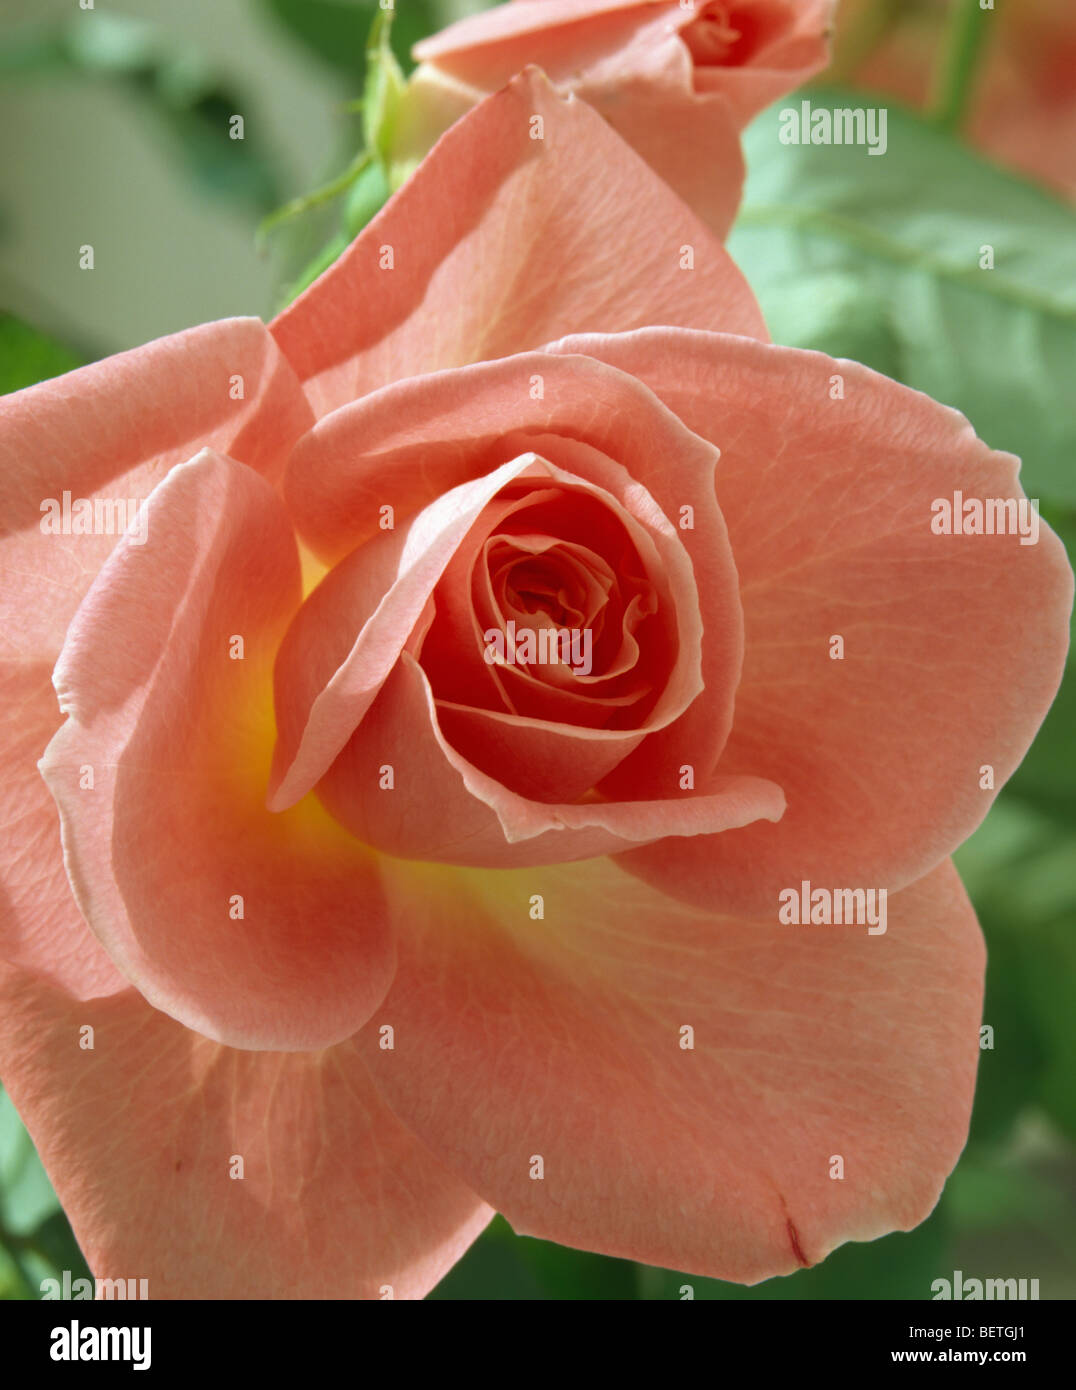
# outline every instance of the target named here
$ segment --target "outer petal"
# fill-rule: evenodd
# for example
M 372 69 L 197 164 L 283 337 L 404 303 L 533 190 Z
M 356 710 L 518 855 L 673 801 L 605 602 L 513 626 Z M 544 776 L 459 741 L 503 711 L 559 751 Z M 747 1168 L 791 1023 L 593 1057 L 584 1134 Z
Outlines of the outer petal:
M 565 332 L 624 330 L 656 322 L 767 336 L 751 291 L 716 238 L 585 103 L 559 98 L 542 75 L 532 68 L 455 124 L 411 178 L 332 267 L 279 317 L 271 328 L 321 414 L 399 378 L 533 349 Z M 693 248 L 693 269 L 682 268 L 685 244 Z
M 272 479 L 278 478 L 292 442 L 312 421 L 297 380 L 261 321 L 252 318 L 203 325 L 0 399 L 0 610 L 0 707 L 3 711 L 0 795 L 5 902 L 0 918 L 0 954 L 27 963 L 77 993 L 100 994 L 124 984 L 90 934 L 84 932 L 63 871 L 56 809 L 35 765 L 61 721 L 50 679 L 68 624 L 119 535 L 42 535 L 42 501 L 70 492 L 73 499 L 144 499 L 172 466 L 206 444 L 231 453 Z
M 101 573 L 70 631 L 54 680 L 69 719 L 50 745 L 42 768 L 60 808 L 69 873 L 83 913 L 116 964 L 155 1006 L 219 1041 L 250 1048 L 303 1049 L 328 1045 L 347 1037 L 370 1016 L 392 976 L 392 953 L 374 862 L 311 805 L 274 818 L 263 807 L 272 743 L 270 663 L 300 596 L 298 555 L 282 506 L 263 479 L 239 464 L 207 451 L 173 471 L 149 501 L 146 544 L 125 539 Z
M 410 1135 L 380 1100 L 352 1043 L 302 1055 L 238 1052 L 198 1037 L 147 1005 L 134 990 L 80 1003 L 22 971 L 0 967 L 0 1073 L 36 1144 L 93 1272 L 99 1278 L 147 1279 L 149 1298 L 383 1298 L 420 1298 L 443 1276 L 493 1214 Z M 93 1027 L 93 1050 L 80 1047 L 81 1028 Z M 242 1179 L 234 1177 L 237 1156 L 243 1160 Z
M 941 498 L 1021 498 L 1016 458 L 989 450 L 959 414 L 854 363 L 729 337 L 658 329 L 618 337 L 566 339 L 556 350 L 598 356 L 640 377 L 691 428 L 720 447 L 717 493 L 741 580 L 746 652 L 733 727 L 717 771 L 771 778 L 785 789 L 789 808 L 781 822 L 691 843 L 673 840 L 631 856 L 633 870 L 698 904 L 750 912 L 766 911 L 781 889 L 800 882 L 902 888 L 940 861 L 971 833 L 1025 753 L 1058 687 L 1067 648 L 1073 577 L 1060 542 L 1043 523 L 1037 544 L 1023 545 L 1017 536 L 936 535 L 931 530 L 933 500 Z M 831 636 L 844 637 L 844 659 L 830 660 Z M 832 376 L 843 380 L 844 399 L 830 399 Z M 993 769 L 994 791 L 979 786 L 986 764 Z
M 382 1053 L 366 1029 L 362 1044 L 373 1078 L 400 1119 L 524 1234 L 748 1284 L 817 1261 L 839 1244 L 914 1226 L 928 1214 L 965 1141 L 977 1061 L 984 950 L 972 909 L 951 866 L 944 865 L 888 903 L 888 932 L 872 937 L 864 926 L 778 926 L 776 911 L 756 921 L 714 916 L 679 906 L 606 863 L 492 875 L 449 870 L 400 879 L 400 971 L 379 1015 L 395 1029 L 396 1051 Z M 834 1154 L 844 1157 L 844 1181 L 829 1177 Z M 544 917 L 534 921 L 535 894 L 543 899 Z

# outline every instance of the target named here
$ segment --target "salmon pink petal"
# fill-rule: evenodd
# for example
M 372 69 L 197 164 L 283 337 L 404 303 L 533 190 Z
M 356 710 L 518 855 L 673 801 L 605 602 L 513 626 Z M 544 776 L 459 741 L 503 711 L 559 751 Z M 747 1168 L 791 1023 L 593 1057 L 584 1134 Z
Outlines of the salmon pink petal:
M 598 522 L 601 542 L 610 542 L 618 556 L 631 555 L 626 530 L 612 513 L 604 512 L 596 501 L 565 489 L 548 487 L 498 499 L 489 505 L 453 557 L 439 585 L 434 620 L 421 640 L 421 660 L 441 703 L 546 718 L 571 717 L 596 729 L 607 724 L 610 710 L 635 700 L 613 668 L 618 660 L 626 673 L 638 658 L 634 618 L 625 603 L 625 589 L 630 594 L 629 605 L 639 599 L 647 581 L 630 577 L 624 585 L 606 557 L 594 549 L 595 535 L 588 534 L 584 543 L 525 529 L 539 518 L 536 509 L 555 502 L 558 526 L 572 497 L 583 505 L 572 509 L 571 524 L 577 535 L 583 527 L 579 511 L 585 510 L 590 523 Z M 564 626 L 590 629 L 603 675 L 570 675 L 564 668 L 547 666 L 540 674 L 485 658 L 489 630 L 505 631 L 508 620 L 533 627 L 535 603 L 522 597 L 515 586 L 521 575 L 536 593 L 544 585 L 548 604 L 562 606 Z M 607 660 L 619 621 L 621 651 L 613 662 Z M 461 661 L 462 652 L 483 652 L 483 661 Z M 509 694 L 509 684 L 525 710 Z
M 84 922 L 73 898 L 65 869 L 56 806 L 38 770 L 38 762 L 61 721 L 51 680 L 51 666 L 41 663 L 44 669 L 10 663 L 0 666 L 5 776 L 0 780 L 0 804 L 6 822 L 0 845 L 3 866 L 4 909 L 0 910 L 0 958 L 26 965 L 46 978 L 60 983 L 79 997 L 89 998 L 109 994 L 128 986 Z
M 584 82 L 577 87 L 578 94 L 592 104 L 616 131 L 706 224 L 720 238 L 728 235 L 739 209 L 746 172 L 736 121 L 728 102 L 721 94 L 695 91 L 686 72 L 684 80 L 662 88 L 646 72 L 629 80 L 621 79 L 612 92 Z M 674 55 L 676 72 L 681 66 L 679 53 Z
M 482 54 L 484 72 L 496 73 L 493 65 L 502 63 L 506 74 L 519 71 L 529 60 L 552 76 L 561 66 L 567 71 L 588 67 L 622 50 L 641 32 L 651 37 L 668 32 L 673 25 L 691 23 L 693 6 L 678 17 L 677 4 L 645 3 L 641 0 L 513 0 L 464 17 L 413 46 L 413 55 L 419 62 L 454 60 L 465 73 L 463 58 L 469 54 L 475 63 Z
M 483 477 L 451 488 L 432 501 L 407 529 L 355 550 L 346 563 L 336 567 L 302 610 L 299 621 L 281 651 L 277 669 L 277 706 L 280 713 L 281 739 L 275 754 L 269 804 L 273 810 L 283 810 L 308 792 L 322 776 L 365 715 L 428 605 L 434 588 L 455 551 L 482 510 L 506 483 L 535 468 L 536 456 L 528 452 L 506 462 Z M 354 634 L 348 648 L 338 654 L 339 638 Z
M 80 1003 L 24 972 L 0 969 L 0 1072 L 52 1179 L 94 1276 L 103 1279 L 145 1280 L 149 1299 L 422 1298 L 460 1257 L 493 1214 L 402 1126 L 378 1095 L 352 1042 L 303 1054 L 237 1052 L 198 1037 L 146 1004 L 135 990 Z
M 238 1047 L 284 1050 L 324 1047 L 347 1037 L 371 1015 L 392 977 L 392 949 L 375 864 L 312 803 L 275 818 L 263 806 L 272 747 L 271 664 L 284 630 L 300 601 L 299 557 L 282 505 L 267 483 L 250 469 L 208 450 L 172 471 L 146 504 L 143 543 L 126 536 L 102 570 L 70 629 L 54 680 L 67 721 L 51 743 L 41 766 L 60 810 L 68 872 L 82 912 L 114 962 L 153 1005 L 207 1036 Z
M 415 141 L 435 114 L 451 117 L 453 93 L 472 92 L 472 99 L 503 86 L 530 63 L 541 68 L 558 90 L 573 91 L 588 102 L 719 237 L 728 233 L 739 203 L 745 173 L 736 117 L 724 95 L 698 91 L 692 56 L 677 30 L 695 19 L 692 9 L 666 5 L 562 3 L 557 0 L 517 0 L 465 18 L 414 47 L 423 64 L 412 78 L 403 110 L 416 127 Z
M 26 964 L 80 994 L 103 994 L 124 984 L 91 934 L 84 932 L 64 872 L 56 807 L 35 766 L 62 720 L 50 675 L 77 607 L 137 507 L 174 464 L 190 457 L 203 443 L 228 452 L 275 481 L 294 440 L 313 422 L 299 383 L 263 324 L 257 319 L 237 319 L 199 326 L 0 399 L 0 608 L 4 638 L 0 664 L 3 776 L 0 780 L 0 820 L 5 828 L 0 856 L 8 908 L 0 920 L 0 955 Z M 71 534 L 76 503 L 97 508 L 102 525 L 92 534 Z M 60 513 L 60 531 L 44 533 L 52 502 Z M 68 524 L 63 530 L 65 493 Z
M 766 331 L 752 294 L 719 241 L 587 104 L 558 96 L 543 76 L 532 68 L 453 125 L 414 174 L 343 255 L 270 326 L 321 415 L 397 379 L 534 349 L 568 331 L 619 331 L 659 322 L 766 337 Z M 633 267 L 628 285 L 624 265 Z
M 436 703 L 423 670 L 406 652 L 383 686 L 368 715 L 318 786 L 318 794 L 335 818 L 366 843 L 398 857 L 500 868 L 590 858 L 612 853 L 668 835 L 703 835 L 744 825 L 759 818 L 778 819 L 784 810 L 784 799 L 779 785 L 752 777 L 712 778 L 698 793 L 680 794 L 678 799 L 608 802 L 592 798 L 561 805 L 528 799 L 468 761 L 446 738 L 439 725 Z
M 639 744 L 646 734 L 577 726 L 462 706 L 436 699 L 436 721 L 448 744 L 472 765 L 524 797 L 547 802 L 570 801 L 584 796 Z
M 698 651 L 700 636 L 693 580 L 678 542 L 638 488 L 624 489 L 615 497 L 555 468 L 549 479 L 560 484 L 524 493 L 514 505 L 487 508 L 454 558 L 436 592 L 436 617 L 415 652 L 436 695 L 439 725 L 458 752 L 521 794 L 552 801 L 570 801 L 587 792 L 641 742 L 649 728 L 666 727 L 699 692 Z M 583 567 L 603 568 L 608 591 L 587 627 L 581 610 L 555 619 L 566 585 L 576 585 Z M 606 480 L 618 487 L 624 480 L 611 462 L 580 454 L 578 443 L 543 437 L 541 447 L 567 461 L 605 464 Z M 523 633 L 552 633 L 558 659 L 513 664 Z M 500 702 L 491 707 L 481 699 L 492 693 L 485 682 L 495 671 Z M 586 604 L 596 596 L 580 583 L 576 595 Z M 595 549 L 572 544 L 571 536 L 586 538 Z M 648 602 L 645 617 L 635 621 L 644 596 Z M 501 655 L 486 641 L 490 636 L 501 641 Z M 529 527 L 547 527 L 549 534 L 529 533 Z M 478 703 L 467 698 L 468 689 L 478 692 Z
M 685 8 L 688 21 L 679 32 L 693 59 L 695 87 L 701 93 L 721 95 L 732 110 L 737 127 L 743 128 L 756 114 L 824 68 L 829 60 L 829 41 L 838 0 L 708 0 L 703 0 Z
M 414 46 L 414 57 L 474 89 L 493 90 L 530 62 L 542 68 L 554 83 L 572 86 L 592 101 L 594 93 L 623 94 L 623 105 L 646 94 L 646 86 L 664 97 L 679 58 L 699 94 L 719 94 L 728 106 L 734 130 L 741 128 L 760 110 L 826 66 L 835 0 L 670 0 L 653 4 L 642 0 L 515 0 L 464 18 Z M 702 164 L 705 126 L 700 120 L 695 131 L 685 131 Z
M 1043 522 L 1035 544 L 1015 534 L 937 534 L 938 502 L 962 510 L 965 499 L 1022 499 L 1016 458 L 989 450 L 960 414 L 854 363 L 720 335 L 656 329 L 628 335 L 567 339 L 557 350 L 599 356 L 644 380 L 689 427 L 721 448 L 716 490 L 739 575 L 745 625 L 745 655 L 733 726 L 718 771 L 771 778 L 785 789 L 789 809 L 780 823 L 694 843 L 673 840 L 631 857 L 632 869 L 692 901 L 733 911 L 759 912 L 783 889 L 802 880 L 898 889 L 925 873 L 968 837 L 1023 757 L 1057 690 L 1067 647 L 1073 578 L 1060 542 Z
M 399 935 L 399 972 L 379 1015 L 395 1027 L 396 1050 L 382 1052 L 369 1028 L 361 1035 L 370 1073 L 396 1115 L 522 1233 L 635 1260 L 749 1284 L 817 1262 L 839 1244 L 910 1228 L 928 1215 L 965 1142 L 978 1058 L 984 951 L 975 917 L 953 868 L 946 864 L 887 903 L 882 935 L 861 926 L 781 926 L 776 909 L 755 920 L 706 913 L 675 903 L 606 862 L 495 874 L 447 869 L 389 884 Z M 843 1181 L 833 1180 L 834 1155 L 843 1160 Z

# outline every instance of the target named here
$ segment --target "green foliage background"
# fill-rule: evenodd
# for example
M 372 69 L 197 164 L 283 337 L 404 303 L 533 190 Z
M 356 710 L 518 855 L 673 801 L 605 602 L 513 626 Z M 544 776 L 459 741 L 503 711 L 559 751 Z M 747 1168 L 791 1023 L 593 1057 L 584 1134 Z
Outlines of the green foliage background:
M 878 159 L 855 147 L 784 147 L 777 139 L 777 110 L 762 114 L 745 136 L 749 184 L 729 247 L 761 300 L 774 340 L 855 358 L 961 409 L 990 444 L 1022 455 L 1024 488 L 1071 547 L 1076 540 L 1076 279 L 1071 271 L 1076 222 L 1072 208 L 971 152 L 957 137 L 889 103 L 889 149 Z M 675 1299 L 689 1283 L 697 1299 L 929 1298 L 931 1281 L 958 1268 L 981 1276 L 1038 1277 L 1043 1298 L 1076 1296 L 1076 957 L 1073 829 L 1076 822 L 1076 678 L 1069 676 L 1036 744 L 979 831 L 955 856 L 987 936 L 989 963 L 984 1020 L 994 1028 L 995 1048 L 983 1052 L 970 1142 L 933 1215 L 915 1231 L 840 1249 L 819 1267 L 746 1289 L 518 1238 L 499 1217 L 430 1297 L 472 1299 Z M 129 0 L 95 15 L 92 30 L 70 4 L 18 4 L 0 35 L 0 115 L 29 111 L 43 86 L 74 112 L 90 84 L 142 119 L 164 177 L 206 223 L 203 253 L 212 246 L 220 204 L 250 243 L 265 213 L 345 168 L 360 141 L 359 120 L 343 103 L 361 92 L 365 41 L 375 7 L 367 0 L 222 0 L 204 10 L 204 47 L 169 30 L 165 6 Z M 71 275 L 49 294 L 20 282 L 4 252 L 18 242 L 18 212 L 0 195 L 0 292 L 18 312 L 0 315 L 0 392 L 13 390 L 139 341 L 116 341 L 123 306 L 90 307 L 71 325 L 81 286 Z M 40 1280 L 63 1269 L 87 1272 L 65 1217 L 10 1101 L 0 1093 L 0 1298 L 37 1298 Z M 174 294 L 192 322 L 235 312 L 270 312 L 311 263 L 343 245 L 379 204 L 385 189 L 370 175 L 349 196 L 291 221 L 276 238 L 269 279 L 263 275 L 244 305 L 199 299 L 198 260 L 162 273 L 161 295 Z M 240 110 L 270 59 L 291 64 L 311 102 L 331 107 L 335 140 L 291 168 L 255 120 L 242 143 L 227 140 L 227 116 Z M 399 0 L 393 45 L 404 64 L 410 44 L 463 10 L 451 0 Z M 251 48 L 238 55 L 213 42 L 215 15 L 227 11 L 245 27 Z M 809 92 L 813 104 L 858 105 L 864 99 L 817 86 Z M 58 218 L 71 203 L 71 189 L 59 183 L 48 191 Z M 83 152 L 104 177 L 113 154 L 107 146 Z M 983 244 L 994 247 L 995 270 L 978 268 Z

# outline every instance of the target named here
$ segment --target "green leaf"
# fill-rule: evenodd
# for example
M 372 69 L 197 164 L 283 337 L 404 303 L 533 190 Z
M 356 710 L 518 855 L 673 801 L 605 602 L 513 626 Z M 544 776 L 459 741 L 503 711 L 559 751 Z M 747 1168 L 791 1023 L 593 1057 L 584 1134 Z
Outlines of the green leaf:
M 964 412 L 990 446 L 1020 454 L 1024 460 L 1023 485 L 1030 496 L 1076 502 L 1076 395 L 1071 382 L 1076 353 L 1076 279 L 1070 273 L 1076 214 L 1037 188 L 997 169 L 913 114 L 889 105 L 886 152 L 872 156 L 863 145 L 782 145 L 779 108 L 768 109 L 748 128 L 744 143 L 749 173 L 743 206 L 728 248 L 755 288 L 775 341 L 854 356 Z M 830 90 L 808 90 L 812 108 L 861 107 L 869 97 Z M 980 247 L 993 247 L 995 269 L 980 269 Z
M 13 315 L 0 312 L 0 396 L 64 373 L 81 365 L 81 361 L 73 352 L 39 332 Z
M 1029 934 L 1022 938 L 1018 931 L 1006 930 L 1004 914 L 989 903 L 975 903 L 987 943 L 988 962 L 982 1021 L 992 1029 L 992 1047 L 981 1050 L 969 1139 L 975 1145 L 991 1144 L 1005 1139 L 1018 1118 L 1028 1106 L 1048 1063 L 1047 1049 L 1038 1024 L 1033 984 L 1029 969 L 1035 946 Z
M 978 830 L 955 852 L 954 861 L 975 904 L 998 919 L 1000 926 L 1008 927 L 1024 937 L 1029 927 L 1045 925 L 1070 908 L 1076 909 L 1076 876 L 1067 871 L 1072 828 L 1054 820 L 1044 812 L 1015 795 L 1009 783 Z
M 30 1138 L 6 1092 L 0 1091 L 0 1298 L 38 1298 L 41 1279 L 70 1271 L 73 1278 L 89 1277 L 89 1269 Z
M 514 1236 L 507 1222 L 499 1214 L 435 1289 L 427 1296 L 430 1301 L 453 1300 L 541 1300 L 545 1295 L 513 1247 Z
M 528 1237 L 517 1236 L 503 1216 L 497 1215 L 473 1246 L 431 1294 L 430 1299 L 476 1299 L 574 1301 L 633 1300 L 637 1298 L 637 1267 L 628 1261 L 603 1256 Z
M 0 1209 L 4 1231 L 25 1236 L 59 1208 L 59 1203 L 37 1155 L 32 1142 L 6 1092 L 0 1091 Z
M 1047 1113 L 1070 1140 L 1076 1141 L 1076 1087 L 1072 1084 L 1076 1071 L 1076 1018 L 1073 1011 L 1073 999 L 1076 994 L 1076 936 L 1071 925 L 1076 914 L 1071 903 L 1074 893 L 1070 891 L 1070 909 L 1037 934 L 1036 949 L 1029 954 L 1028 969 L 1030 991 L 1035 1005 L 1036 1023 L 1044 1040 L 1048 1061 L 1039 1079 L 1037 1096 Z M 1072 843 L 1067 846 L 1067 873 L 1072 886 Z M 1059 873 L 1064 871 L 1059 863 L 1056 867 Z
M 65 1213 L 60 1209 L 49 1215 L 34 1231 L 32 1237 L 33 1250 L 59 1274 L 69 1270 L 73 1280 L 92 1277 L 89 1267 L 77 1242 Z
M 637 1267 L 629 1261 L 565 1247 L 552 1242 L 512 1234 L 511 1238 L 518 1258 L 537 1282 L 545 1299 L 578 1301 L 633 1300 L 638 1299 Z
M 1010 794 L 1048 812 L 1069 825 L 1076 825 L 1076 668 L 1070 663 L 1057 697 L 1034 743 L 1007 788 Z
M 946 1187 L 945 1194 L 946 1207 L 954 1225 L 964 1234 L 990 1230 L 1009 1225 L 1023 1225 L 1027 1227 L 1042 1227 L 1052 1219 L 1060 1205 L 1058 1195 L 1041 1183 L 1029 1181 L 1029 1174 L 1021 1167 L 1011 1164 L 1005 1165 L 995 1156 L 990 1163 L 966 1157 L 957 1167 Z
M 970 1140 L 977 1146 L 1003 1140 L 1026 1109 L 1038 1100 L 1067 1132 L 1076 1134 L 1076 1109 L 1071 1092 L 1071 1069 L 1076 1059 L 1076 1032 L 1070 1002 L 1076 990 L 1076 958 L 1071 945 L 1071 922 L 1076 914 L 1076 877 L 1072 873 L 1072 828 L 1059 824 L 1006 789 L 980 828 L 953 856 L 979 917 L 986 938 L 988 959 L 983 1020 L 993 1031 L 993 1046 L 981 1052 Z

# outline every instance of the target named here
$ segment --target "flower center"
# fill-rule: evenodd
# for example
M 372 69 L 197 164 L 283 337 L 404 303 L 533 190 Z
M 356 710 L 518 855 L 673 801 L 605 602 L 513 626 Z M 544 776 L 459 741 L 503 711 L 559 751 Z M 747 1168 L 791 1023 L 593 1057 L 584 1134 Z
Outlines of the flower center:
M 752 44 L 752 25 L 748 16 L 737 10 L 725 0 L 711 0 L 703 8 L 699 16 L 681 31 L 681 36 L 688 48 L 696 66 L 736 66 L 748 61 Z

